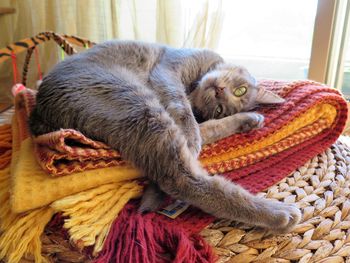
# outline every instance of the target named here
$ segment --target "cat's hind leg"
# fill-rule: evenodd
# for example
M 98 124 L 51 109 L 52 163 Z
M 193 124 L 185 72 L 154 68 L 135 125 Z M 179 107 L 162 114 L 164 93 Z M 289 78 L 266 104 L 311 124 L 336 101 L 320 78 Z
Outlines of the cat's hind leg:
M 157 210 L 161 206 L 165 199 L 166 195 L 163 191 L 161 191 L 156 183 L 151 182 L 150 181 L 148 185 L 147 185 L 142 197 L 139 209 L 138 208 L 139 212 L 144 213 L 153 211 Z
M 169 69 L 167 64 L 161 64 L 153 70 L 150 78 L 151 82 L 152 88 L 159 98 L 160 102 L 173 120 L 174 120 L 175 124 L 179 126 L 183 134 L 187 140 L 188 147 L 194 156 L 198 157 L 201 149 L 202 142 L 200 134 L 199 126 L 194 116 L 189 99 L 186 94 L 184 85 L 181 81 L 171 69 Z

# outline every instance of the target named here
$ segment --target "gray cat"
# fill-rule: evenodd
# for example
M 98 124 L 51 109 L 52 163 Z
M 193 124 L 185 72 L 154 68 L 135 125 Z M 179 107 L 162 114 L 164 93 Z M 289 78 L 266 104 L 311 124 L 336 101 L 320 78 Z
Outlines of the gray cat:
M 140 211 L 155 210 L 161 203 L 164 193 L 193 205 L 217 217 L 235 220 L 263 227 L 275 232 L 288 232 L 299 222 L 301 215 L 299 209 L 292 205 L 259 198 L 220 176 L 209 176 L 197 159 L 202 144 L 212 142 L 235 133 L 244 132 L 263 126 L 264 117 L 257 113 L 247 111 L 255 108 L 258 104 L 273 103 L 282 103 L 283 99 L 272 93 L 257 87 L 254 78 L 243 68 L 226 64 L 220 56 L 210 50 L 188 49 L 177 49 L 161 45 L 129 41 L 110 41 L 94 47 L 85 52 L 73 56 L 56 65 L 54 69 L 44 78 L 37 95 L 37 104 L 30 118 L 30 126 L 34 136 L 63 128 L 72 128 L 80 131 L 88 137 L 104 142 L 113 148 L 121 152 L 124 159 L 128 160 L 148 178 L 150 183 L 141 202 Z

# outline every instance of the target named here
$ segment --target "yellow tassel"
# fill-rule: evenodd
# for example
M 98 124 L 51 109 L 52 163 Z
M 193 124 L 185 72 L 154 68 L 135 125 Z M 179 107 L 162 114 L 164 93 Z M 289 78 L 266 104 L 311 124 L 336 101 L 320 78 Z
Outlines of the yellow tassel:
M 1 204 L 0 209 L 0 259 L 5 259 L 9 262 L 14 263 L 19 262 L 24 255 L 29 255 L 35 258 L 35 262 L 46 262 L 46 259 L 41 254 L 41 242 L 40 237 L 42 234 L 46 225 L 50 220 L 53 214 L 53 210 L 49 207 L 34 210 L 30 212 L 21 214 L 15 214 L 11 212 L 10 203 L 10 194 L 9 190 L 10 182 L 10 168 L 8 167 L 0 171 L 0 200 Z
M 130 199 L 141 197 L 143 187 L 139 185 L 137 181 L 129 181 L 131 182 L 115 183 L 111 183 L 82 192 L 54 202 L 51 206 L 53 208 L 58 212 L 62 211 L 64 215 L 70 217 L 65 222 L 64 226 L 69 232 L 71 240 L 79 246 L 87 246 L 94 245 L 94 249 L 93 253 L 96 254 L 102 250 L 103 244 L 107 236 L 112 223 L 125 205 Z
M 2 169 L 6 167 L 10 162 L 11 158 L 12 146 L 12 134 L 11 125 L 7 124 L 0 126 L 0 169 Z

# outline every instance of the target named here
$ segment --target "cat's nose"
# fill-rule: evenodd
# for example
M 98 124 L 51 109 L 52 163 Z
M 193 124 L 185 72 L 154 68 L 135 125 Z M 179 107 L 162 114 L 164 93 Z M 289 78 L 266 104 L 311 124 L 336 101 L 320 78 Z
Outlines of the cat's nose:
M 225 87 L 215 87 L 215 93 L 216 97 L 222 96 L 224 93 Z

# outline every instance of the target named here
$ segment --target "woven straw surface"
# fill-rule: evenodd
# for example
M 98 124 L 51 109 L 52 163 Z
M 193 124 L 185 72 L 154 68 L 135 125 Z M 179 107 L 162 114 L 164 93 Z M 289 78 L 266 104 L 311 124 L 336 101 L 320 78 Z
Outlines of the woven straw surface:
M 331 263 L 344 262 L 350 262 L 350 148 L 346 142 L 349 137 L 338 140 L 330 149 L 315 157 L 288 177 L 276 185 L 271 187 L 266 191 L 258 194 L 259 196 L 296 204 L 303 210 L 303 220 L 291 234 L 272 236 L 259 229 L 255 229 L 249 226 L 221 220 L 216 222 L 201 232 L 207 241 L 214 247 L 220 262 L 327 262 Z
M 259 196 L 296 204 L 303 210 L 303 219 L 293 232 L 285 235 L 273 236 L 260 229 L 253 228 L 250 226 L 224 220 L 218 220 L 200 233 L 213 247 L 219 258 L 218 262 L 328 262 L 332 263 L 343 262 L 350 262 L 350 141 L 350 137 L 343 137 L 325 152 L 315 157 L 288 177 L 276 185 L 271 187 L 266 191 L 258 194 Z M 43 247 L 42 253 L 47 256 L 50 262 L 91 262 L 81 251 L 66 240 L 65 235 L 60 229 L 48 227 L 42 237 Z M 0 123 L 8 122 L 11 111 L 0 115 Z M 21 260 L 24 262 L 34 262 L 29 258 Z

